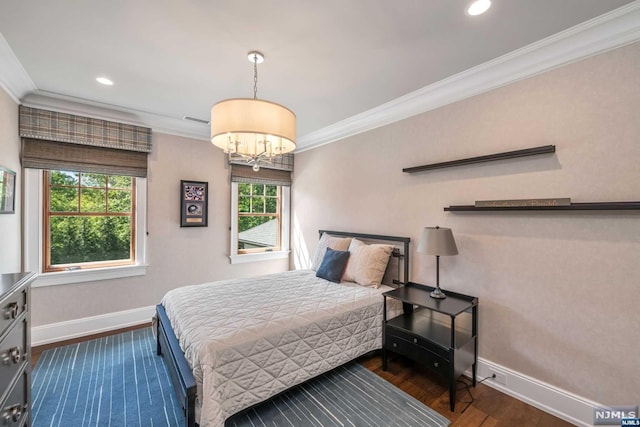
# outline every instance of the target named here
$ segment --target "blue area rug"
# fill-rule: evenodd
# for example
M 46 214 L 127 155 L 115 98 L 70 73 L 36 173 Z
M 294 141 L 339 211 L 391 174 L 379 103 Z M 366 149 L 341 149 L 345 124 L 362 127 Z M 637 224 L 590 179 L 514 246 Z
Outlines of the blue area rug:
M 33 398 L 32 425 L 36 427 L 45 426 L 84 427 L 95 426 L 134 427 L 181 426 L 183 421 L 163 359 L 156 355 L 156 346 L 152 328 L 147 328 L 50 350 L 43 352 L 34 370 L 32 378 L 32 394 Z M 240 427 L 251 426 L 397 426 L 444 427 L 450 425 L 448 420 L 391 384 L 357 363 L 351 363 L 318 377 L 238 414 L 227 420 L 226 426 Z
M 182 418 L 163 359 L 156 355 L 156 345 L 152 329 L 147 328 L 49 350 L 42 353 L 32 374 L 32 425 L 70 427 L 106 426 L 121 427 L 178 426 Z

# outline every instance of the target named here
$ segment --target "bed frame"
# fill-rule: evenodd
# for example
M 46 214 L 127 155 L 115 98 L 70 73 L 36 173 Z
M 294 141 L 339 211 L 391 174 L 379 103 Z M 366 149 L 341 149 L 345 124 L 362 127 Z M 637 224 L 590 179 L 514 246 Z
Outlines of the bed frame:
M 156 327 L 157 341 L 157 354 L 164 357 L 178 401 L 184 416 L 185 427 L 196 427 L 195 414 L 197 387 L 195 379 L 178 341 L 162 304 L 157 304 L 156 309 L 157 323 Z M 399 263 L 397 277 L 393 279 L 393 284 L 402 285 L 408 282 L 409 272 L 409 246 L 410 238 L 402 237 L 323 230 L 319 230 L 320 237 L 324 233 L 336 236 L 357 238 L 371 242 L 394 242 L 396 248 L 391 255 L 403 264 L 401 269 Z M 402 245 L 402 249 L 396 247 Z

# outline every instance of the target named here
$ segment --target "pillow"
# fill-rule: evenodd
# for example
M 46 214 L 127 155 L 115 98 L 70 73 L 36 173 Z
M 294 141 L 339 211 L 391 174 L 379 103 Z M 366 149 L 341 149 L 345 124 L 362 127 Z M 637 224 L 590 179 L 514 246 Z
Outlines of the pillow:
M 312 260 L 311 269 L 317 271 L 325 255 L 326 249 L 329 248 L 336 250 L 343 251 L 347 251 L 351 242 L 352 238 L 342 238 L 331 236 L 324 232 L 319 241 L 316 251 Z
M 355 282 L 363 286 L 378 288 L 381 284 L 390 256 L 393 250 L 393 245 L 377 244 L 372 244 L 368 245 L 357 239 L 353 239 L 349 247 L 350 257 L 342 280 Z
M 350 255 L 348 251 L 340 251 L 327 248 L 323 259 L 316 273 L 316 276 L 336 283 L 340 283 L 343 274 Z

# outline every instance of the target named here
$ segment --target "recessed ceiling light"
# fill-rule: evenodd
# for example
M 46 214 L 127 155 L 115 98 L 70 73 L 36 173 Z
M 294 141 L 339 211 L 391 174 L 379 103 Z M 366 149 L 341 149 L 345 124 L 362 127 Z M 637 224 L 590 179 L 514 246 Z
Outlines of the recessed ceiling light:
M 96 81 L 104 85 L 110 86 L 114 84 L 115 83 L 111 80 L 105 77 L 98 77 L 97 76 Z
M 466 9 L 467 15 L 474 16 L 479 15 L 485 12 L 490 8 L 491 4 L 491 0 L 475 0 L 468 5 Z

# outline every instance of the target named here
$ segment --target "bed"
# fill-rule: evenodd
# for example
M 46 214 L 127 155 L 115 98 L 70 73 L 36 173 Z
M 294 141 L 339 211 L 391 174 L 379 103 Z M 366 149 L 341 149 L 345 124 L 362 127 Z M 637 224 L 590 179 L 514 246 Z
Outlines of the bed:
M 228 417 L 316 376 L 326 372 L 371 351 L 382 349 L 382 322 L 383 300 L 381 293 L 408 280 L 408 250 L 410 238 L 320 230 L 321 240 L 310 270 L 297 270 L 245 279 L 235 279 L 178 288 L 167 293 L 157 308 L 157 352 L 164 357 L 180 404 L 184 413 L 186 426 L 222 426 Z M 383 279 L 371 286 L 363 286 L 362 272 L 352 269 L 357 260 L 353 256 L 344 273 L 346 281 L 336 283 L 316 276 L 322 256 L 330 250 L 321 247 L 328 237 L 334 241 L 350 241 L 351 254 L 361 254 L 374 247 L 387 245 L 390 249 Z M 387 310 L 400 312 L 402 307 L 395 306 Z

